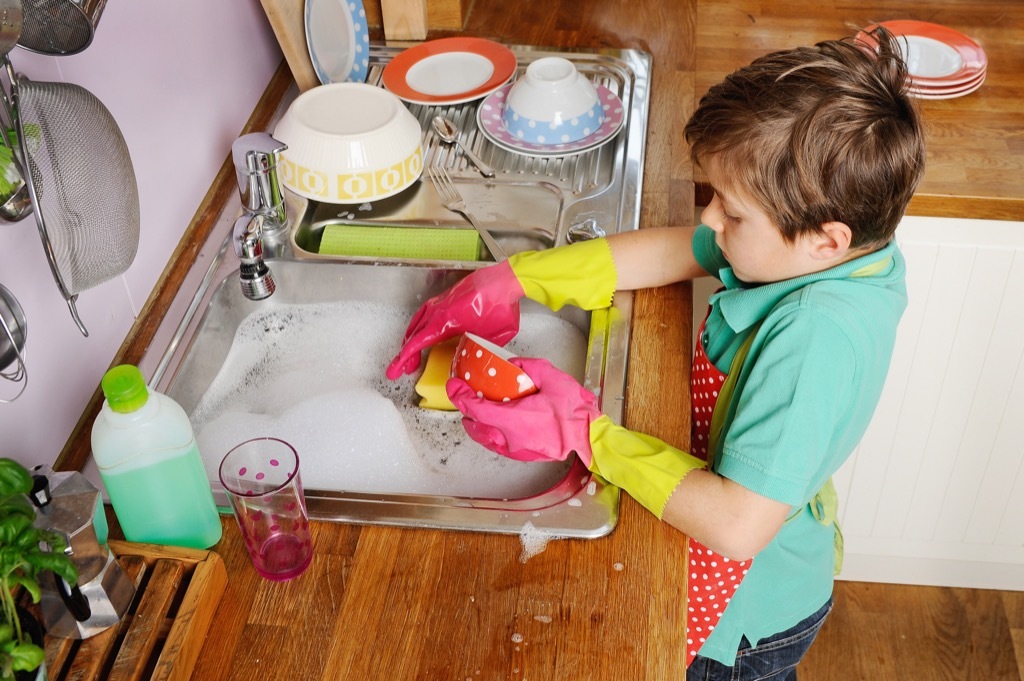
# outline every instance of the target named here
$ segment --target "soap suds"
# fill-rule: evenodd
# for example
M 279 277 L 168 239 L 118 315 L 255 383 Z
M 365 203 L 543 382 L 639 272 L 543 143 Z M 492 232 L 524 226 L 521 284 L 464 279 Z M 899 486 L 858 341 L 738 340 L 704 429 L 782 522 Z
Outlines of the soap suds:
M 520 557 L 520 562 L 525 563 L 531 558 L 543 552 L 551 539 L 556 539 L 557 537 L 549 531 L 536 528 L 529 520 L 523 526 L 519 536 L 522 544 L 522 551 Z
M 290 442 L 298 451 L 304 487 L 330 491 L 445 494 L 462 497 L 519 498 L 547 490 L 563 478 L 569 463 L 542 464 L 518 462 L 492 453 L 465 436 L 459 413 L 420 409 L 414 390 L 416 374 L 391 382 L 384 375 L 384 369 L 396 351 L 412 311 L 398 306 L 364 301 L 348 301 L 340 303 L 268 306 L 250 314 L 240 326 L 220 371 L 190 415 L 210 480 L 217 481 L 220 458 L 234 445 L 250 437 L 275 436 Z M 577 327 L 547 313 L 523 313 L 520 335 L 507 346 L 515 355 L 545 357 L 580 380 L 583 374 L 587 338 Z

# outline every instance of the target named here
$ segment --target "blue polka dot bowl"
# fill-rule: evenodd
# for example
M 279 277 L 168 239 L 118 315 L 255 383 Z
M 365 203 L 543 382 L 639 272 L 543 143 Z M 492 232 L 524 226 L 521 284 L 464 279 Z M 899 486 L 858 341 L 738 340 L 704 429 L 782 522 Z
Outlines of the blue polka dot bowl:
M 527 68 L 523 77 L 515 82 L 508 95 L 502 111 L 502 123 L 505 129 L 518 140 L 534 144 L 563 144 L 579 141 L 596 132 L 604 120 L 605 113 L 593 84 L 583 75 L 579 73 L 571 62 L 559 57 L 545 57 L 532 62 Z

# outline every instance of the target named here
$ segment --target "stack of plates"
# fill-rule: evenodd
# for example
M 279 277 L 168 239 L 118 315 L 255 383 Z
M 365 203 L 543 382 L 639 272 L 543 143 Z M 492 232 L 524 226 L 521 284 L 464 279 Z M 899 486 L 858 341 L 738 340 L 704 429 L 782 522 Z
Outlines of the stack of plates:
M 532 144 L 519 139 L 505 129 L 501 116 L 505 98 L 512 87 L 511 81 L 516 72 L 518 64 L 516 56 L 508 47 L 489 40 L 471 37 L 450 37 L 420 43 L 396 55 L 383 70 L 382 83 L 385 88 L 407 103 L 432 106 L 461 104 L 483 99 L 477 111 L 476 123 L 483 136 L 498 147 L 510 152 L 541 157 L 570 156 L 599 147 L 613 139 L 622 127 L 625 116 L 624 105 L 615 93 L 603 86 L 595 87 L 605 110 L 605 122 L 592 134 L 577 142 L 554 144 Z
M 910 73 L 909 94 L 920 99 L 948 99 L 967 95 L 980 88 L 986 77 L 987 57 L 980 45 L 966 35 L 948 27 L 931 23 L 909 20 L 897 20 L 880 23 L 897 38 Z M 875 42 L 862 31 L 856 38 L 870 44 Z

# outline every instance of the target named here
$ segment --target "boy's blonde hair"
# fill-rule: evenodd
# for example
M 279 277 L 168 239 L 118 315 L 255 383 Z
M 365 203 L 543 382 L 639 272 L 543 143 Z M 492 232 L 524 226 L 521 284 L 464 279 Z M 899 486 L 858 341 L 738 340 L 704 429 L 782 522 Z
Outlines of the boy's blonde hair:
M 919 114 L 906 93 L 909 75 L 894 37 L 881 26 L 869 32 L 873 45 L 843 39 L 769 54 L 736 71 L 704 96 L 684 129 L 695 164 L 713 164 L 733 189 L 758 202 L 789 242 L 804 233 L 818 231 L 823 223 L 837 221 L 849 225 L 853 236 L 852 247 L 879 247 L 890 241 L 922 175 L 925 161 L 924 137 Z

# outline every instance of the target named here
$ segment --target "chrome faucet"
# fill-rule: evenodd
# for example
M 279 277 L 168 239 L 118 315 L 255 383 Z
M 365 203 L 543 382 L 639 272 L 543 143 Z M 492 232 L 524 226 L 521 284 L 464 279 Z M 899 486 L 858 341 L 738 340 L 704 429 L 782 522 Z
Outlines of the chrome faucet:
M 243 215 L 235 221 L 233 229 L 233 242 L 236 255 L 240 262 L 239 276 L 243 295 L 250 300 L 262 300 L 273 294 L 276 289 L 276 284 L 271 271 L 264 261 L 263 236 L 266 219 L 265 215 Z
M 261 300 L 272 295 L 276 287 L 271 271 L 264 261 L 265 242 L 278 240 L 287 230 L 288 222 L 286 207 L 277 172 L 279 154 L 288 147 L 263 131 L 240 136 L 232 145 L 232 155 L 244 214 L 236 220 L 233 229 L 233 242 L 236 255 L 240 262 L 240 278 L 243 295 L 252 300 Z

